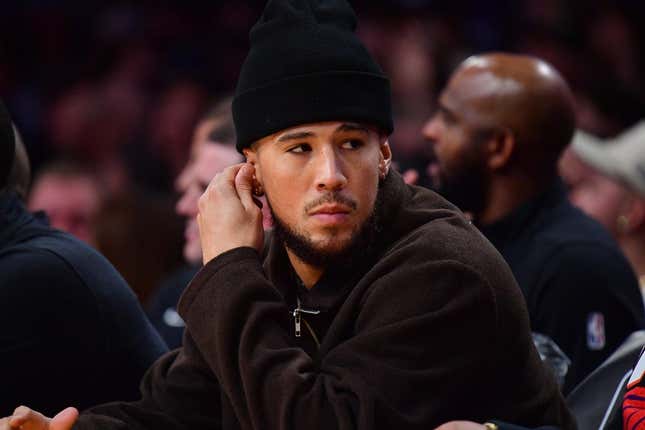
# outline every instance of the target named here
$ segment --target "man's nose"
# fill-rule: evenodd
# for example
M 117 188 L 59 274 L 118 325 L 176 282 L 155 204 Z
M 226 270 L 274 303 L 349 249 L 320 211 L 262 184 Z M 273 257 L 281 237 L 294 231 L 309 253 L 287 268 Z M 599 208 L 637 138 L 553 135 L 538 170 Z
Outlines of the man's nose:
M 182 216 L 191 217 L 196 216 L 198 212 L 198 204 L 199 194 L 193 190 L 189 189 L 184 191 L 179 199 L 176 204 L 175 209 L 176 213 Z
M 316 186 L 318 190 L 325 191 L 334 191 L 343 189 L 347 184 L 347 178 L 344 171 L 343 159 L 338 155 L 335 150 L 330 148 L 321 152 L 318 158 L 316 168 L 317 177 L 316 178 Z
M 192 174 L 191 163 L 189 162 L 180 173 L 175 180 L 174 185 L 176 191 L 180 192 L 184 192 L 189 187 L 192 178 Z
M 437 115 L 433 115 L 424 125 L 422 129 L 422 136 L 426 139 L 433 147 L 438 138 L 439 128 L 438 120 Z

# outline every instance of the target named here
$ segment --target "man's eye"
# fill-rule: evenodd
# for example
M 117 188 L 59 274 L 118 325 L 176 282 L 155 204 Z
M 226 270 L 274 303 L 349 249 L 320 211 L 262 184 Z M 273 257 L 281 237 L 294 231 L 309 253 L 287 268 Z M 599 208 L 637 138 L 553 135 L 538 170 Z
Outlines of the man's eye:
M 346 141 L 342 144 L 342 148 L 347 149 L 357 149 L 363 146 L 363 141 L 356 139 Z
M 451 125 L 456 123 L 456 119 L 453 114 L 449 112 L 444 110 L 440 110 L 438 114 L 440 119 L 446 124 Z
M 310 151 L 311 149 L 310 145 L 305 143 L 306 144 L 300 144 L 292 147 L 288 149 L 288 152 L 295 153 L 302 153 Z

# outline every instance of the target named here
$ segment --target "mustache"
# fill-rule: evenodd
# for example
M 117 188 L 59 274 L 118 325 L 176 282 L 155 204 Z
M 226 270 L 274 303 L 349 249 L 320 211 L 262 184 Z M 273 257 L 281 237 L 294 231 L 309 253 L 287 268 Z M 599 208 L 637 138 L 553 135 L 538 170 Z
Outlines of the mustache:
M 343 195 L 338 192 L 329 192 L 313 201 L 306 204 L 304 208 L 305 213 L 321 205 L 328 203 L 335 203 L 344 205 L 354 210 L 357 208 L 357 203 L 352 199 Z

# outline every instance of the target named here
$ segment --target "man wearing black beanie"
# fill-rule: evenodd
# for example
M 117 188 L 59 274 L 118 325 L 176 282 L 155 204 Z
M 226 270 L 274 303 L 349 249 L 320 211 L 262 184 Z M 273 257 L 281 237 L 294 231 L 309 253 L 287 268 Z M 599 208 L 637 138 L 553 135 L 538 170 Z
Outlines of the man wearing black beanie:
M 19 408 L 5 426 L 36 425 L 52 429 L 182 429 L 431 429 L 449 420 L 464 419 L 482 422 L 491 417 L 529 426 L 556 425 L 566 429 L 576 428 L 551 374 L 543 367 L 532 345 L 525 304 L 510 271 L 499 255 L 455 207 L 431 191 L 405 185 L 399 174 L 390 169 L 391 153 L 387 139 L 392 129 L 388 81 L 354 34 L 355 16 L 345 0 L 271 0 L 251 33 L 251 50 L 241 71 L 233 107 L 239 149 L 248 159 L 216 176 L 200 200 L 198 220 L 205 266 L 190 283 L 179 304 L 179 312 L 187 325 L 182 348 L 157 361 L 142 382 L 142 401 L 97 406 L 76 417 L 76 411 L 68 408 L 51 421 L 26 408 Z M 255 197 L 265 193 L 277 225 L 265 239 Z

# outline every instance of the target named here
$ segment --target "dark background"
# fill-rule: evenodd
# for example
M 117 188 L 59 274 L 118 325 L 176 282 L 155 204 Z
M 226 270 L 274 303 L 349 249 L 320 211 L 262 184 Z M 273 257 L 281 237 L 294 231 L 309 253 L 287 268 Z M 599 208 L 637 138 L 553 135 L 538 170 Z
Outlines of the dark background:
M 233 91 L 238 70 L 248 48 L 247 32 L 260 15 L 264 2 L 239 0 L 201 2 L 16 0 L 0 2 L 0 92 L 24 137 L 35 171 L 52 160 L 71 157 L 90 167 L 104 183 L 105 200 L 116 200 L 126 208 L 120 216 L 150 198 L 162 203 L 154 207 L 169 218 L 168 248 L 178 249 L 181 242 L 181 221 L 172 217 L 173 180 L 186 161 L 194 124 L 207 106 Z M 390 141 L 400 168 L 415 167 L 423 173 L 431 154 L 419 131 L 433 111 L 436 98 L 452 69 L 469 54 L 499 50 L 527 53 L 544 58 L 561 71 L 575 91 L 579 127 L 602 136 L 614 135 L 643 116 L 644 97 L 643 72 L 645 37 L 644 1 L 561 1 L 553 0 L 493 1 L 361 0 L 352 2 L 358 15 L 360 36 L 392 80 L 396 130 Z M 181 261 L 179 249 L 162 265 L 165 272 Z M 119 222 L 108 228 L 108 234 L 118 234 Z

